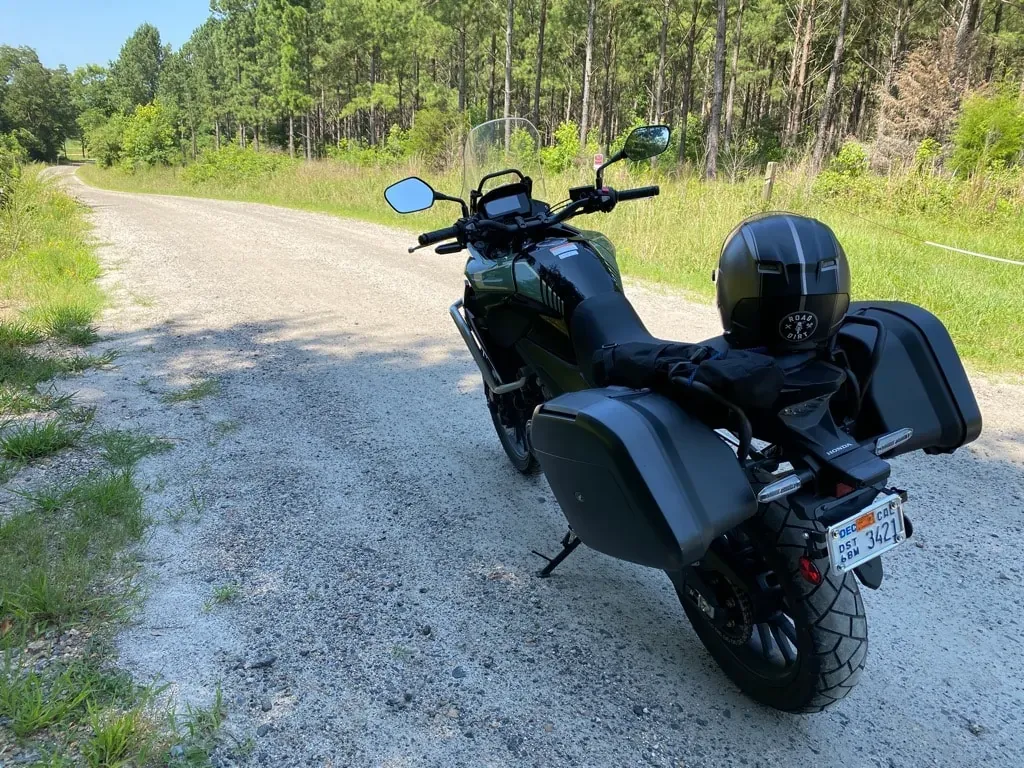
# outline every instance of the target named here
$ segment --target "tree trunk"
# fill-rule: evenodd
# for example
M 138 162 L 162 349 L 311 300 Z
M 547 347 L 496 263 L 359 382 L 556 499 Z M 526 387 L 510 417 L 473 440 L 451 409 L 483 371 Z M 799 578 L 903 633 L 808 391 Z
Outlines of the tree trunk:
M 494 120 L 495 110 L 496 65 L 496 34 L 492 33 L 491 42 L 491 65 L 487 107 L 487 121 Z
M 376 112 L 373 100 L 373 92 L 376 81 L 377 73 L 377 65 L 380 51 L 378 46 L 374 45 L 371 54 L 369 80 L 370 103 L 369 108 L 369 143 L 376 146 L 377 140 Z M 307 160 L 308 158 L 308 115 L 306 118 L 307 132 Z
M 691 18 L 686 40 L 686 53 L 683 77 L 683 88 L 680 103 L 680 127 L 679 160 L 682 164 L 686 159 L 686 148 L 687 126 L 692 97 L 692 79 L 698 16 L 703 0 L 692 0 L 693 5 Z
M 654 108 L 654 123 L 661 123 L 663 112 L 664 74 L 665 68 L 666 46 L 670 12 L 672 0 L 664 0 L 662 11 L 661 26 L 659 40 L 659 55 L 656 74 Z
M 548 0 L 541 0 L 535 73 L 535 80 L 533 98 L 533 115 L 535 125 L 539 127 L 540 123 L 540 104 L 542 80 L 544 45 L 544 38 L 547 15 L 547 4 Z
M 215 148 L 218 152 L 221 148 L 221 141 L 220 124 L 219 120 L 214 120 L 215 132 Z
M 295 158 L 294 137 L 294 116 L 289 113 L 288 122 L 288 147 L 290 158 Z
M 993 40 L 989 50 L 984 77 L 984 82 L 991 82 L 993 76 L 996 54 L 996 42 L 995 38 L 1000 34 L 1004 4 L 998 0 L 994 18 L 993 33 Z
M 974 41 L 974 23 L 977 16 L 979 0 L 962 0 L 954 42 L 954 56 L 952 80 L 955 89 L 962 95 L 967 89 L 971 49 Z
M 785 146 L 788 142 L 788 138 L 791 133 L 796 109 L 796 88 L 799 65 L 801 54 L 801 37 L 805 16 L 805 0 L 800 0 L 797 11 L 796 24 L 794 31 L 792 51 L 790 61 L 789 75 L 786 88 L 789 107 L 786 123 L 784 127 L 782 141 Z
M 310 130 L 310 123 L 311 123 L 308 111 L 305 117 L 305 159 L 309 162 L 312 158 L 312 154 Z
M 612 96 L 612 78 L 615 71 L 614 28 L 615 14 L 615 4 L 610 4 L 604 52 L 605 64 L 601 111 L 602 117 L 601 132 L 604 138 L 605 150 L 609 148 L 612 142 L 612 134 L 611 130 L 613 103 Z
M 812 157 L 812 164 L 815 170 L 821 167 L 828 144 L 829 129 L 831 124 L 835 102 L 836 92 L 841 74 L 845 49 L 845 39 L 846 27 L 849 9 L 849 0 L 841 0 L 838 28 L 833 57 L 828 80 L 819 115 L 817 131 Z
M 715 179 L 717 174 L 717 158 L 719 150 L 719 135 L 721 128 L 724 84 L 727 14 L 728 0 L 717 0 L 718 7 L 714 59 L 713 90 L 710 111 L 710 121 L 707 140 L 707 161 L 705 173 L 707 179 Z
M 732 139 L 734 102 L 738 65 L 742 35 L 742 24 L 745 7 L 745 0 L 740 0 L 737 15 L 735 39 L 731 64 L 731 73 L 725 109 L 725 136 L 723 140 L 728 147 Z
M 588 0 L 588 13 L 584 68 L 582 90 L 580 137 L 581 145 L 585 146 L 587 142 L 591 72 L 593 53 L 593 42 L 595 25 L 596 5 L 596 0 Z
M 505 59 L 505 86 L 503 115 L 506 121 L 505 126 L 505 148 L 508 152 L 511 136 L 511 126 L 508 119 L 511 115 L 512 70 L 514 14 L 514 0 L 507 0 L 506 48 Z
M 784 145 L 791 146 L 794 139 L 802 127 L 805 104 L 809 103 L 807 88 L 807 79 L 808 69 L 812 48 L 815 20 L 815 0 L 810 0 L 810 4 L 805 18 L 804 31 L 797 74 L 797 83 L 789 118 L 789 123 L 784 138 Z
M 896 16 L 894 21 L 893 34 L 890 45 L 889 59 L 884 82 L 884 92 L 890 96 L 896 96 L 894 84 L 906 46 L 906 33 L 914 0 L 906 0 L 906 2 L 898 2 L 896 10 Z
M 466 107 L 467 95 L 466 72 L 466 26 L 464 18 L 459 29 L 459 68 L 458 73 L 459 77 L 458 110 L 460 113 L 465 111 Z

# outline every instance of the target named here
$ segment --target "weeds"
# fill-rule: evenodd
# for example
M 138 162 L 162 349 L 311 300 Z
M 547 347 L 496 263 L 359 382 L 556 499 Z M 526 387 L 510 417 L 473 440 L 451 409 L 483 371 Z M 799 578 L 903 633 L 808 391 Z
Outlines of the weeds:
M 43 422 L 34 422 L 6 428 L 0 436 L 0 455 L 11 461 L 25 463 L 51 455 L 61 450 L 75 445 L 82 433 L 82 428 L 69 426 L 64 419 L 56 418 Z
M 128 469 L 147 456 L 158 455 L 173 450 L 174 445 L 170 441 L 145 435 L 139 432 L 120 430 L 108 430 L 95 435 L 91 442 L 101 448 L 103 458 L 113 467 L 124 469 Z
M 224 437 L 237 431 L 241 428 L 241 424 L 238 420 L 227 419 L 216 422 L 214 426 L 216 434 L 220 437 Z
M 203 607 L 203 611 L 208 613 L 216 606 L 232 602 L 241 594 L 241 590 L 239 586 L 235 584 L 226 584 L 215 587 L 211 598 L 204 602 Z
M 21 501 L 0 518 L 0 648 L 6 649 L 0 664 L 0 734 L 17 736 L 28 753 L 37 753 L 36 767 L 88 766 L 98 768 L 168 764 L 170 741 L 181 736 L 153 704 L 156 693 L 139 689 L 125 673 L 109 673 L 102 668 L 112 656 L 112 619 L 121 616 L 136 594 L 133 559 L 128 549 L 143 537 L 147 523 L 131 468 L 143 457 L 171 449 L 170 442 L 132 431 L 108 429 L 87 443 L 101 453 L 108 469 L 15 494 Z M 118 354 L 56 356 L 30 347 L 48 337 L 70 345 L 85 345 L 97 340 L 93 320 L 103 301 L 93 279 L 99 274 L 79 205 L 27 169 L 0 220 L 0 306 L 20 312 L 25 322 L 0 321 L 0 483 L 6 483 L 24 464 L 80 442 L 95 409 L 74 407 L 71 395 L 38 391 L 37 386 L 53 377 L 111 364 Z M 206 765 L 222 715 L 218 695 L 216 716 L 196 713 L 192 734 L 181 747 L 190 757 L 187 765 Z M 41 658 L 32 640 L 75 636 L 85 641 L 81 660 L 69 661 L 53 656 L 47 641 Z M 32 412 L 55 415 L 15 424 L 13 417 Z
M 195 401 L 218 394 L 220 387 L 216 379 L 204 379 L 180 390 L 167 393 L 161 397 L 161 401 L 168 404 L 172 404 Z
M 33 669 L 25 671 L 18 669 L 9 652 L 5 655 L 4 666 L 0 673 L 0 716 L 10 718 L 10 728 L 18 737 L 23 737 L 66 719 L 73 713 L 84 706 L 94 692 L 92 676 L 88 674 L 81 664 L 68 666 L 57 674 L 45 676 Z
M 168 518 L 171 523 L 176 525 L 187 519 L 194 523 L 199 523 L 206 509 L 206 503 L 193 485 L 189 490 L 188 496 L 185 505 L 168 511 Z
M 39 343 L 43 340 L 43 336 L 35 329 L 23 323 L 13 322 L 0 322 L 0 346 L 6 347 L 23 346 L 27 346 Z
M 50 309 L 45 319 L 45 327 L 48 335 L 63 342 L 78 346 L 84 346 L 94 343 L 99 337 L 91 323 L 95 312 L 85 307 L 67 306 L 59 306 Z
M 105 709 L 96 709 L 90 712 L 89 719 L 92 733 L 82 748 L 82 754 L 89 768 L 106 768 L 128 764 L 145 765 L 160 748 L 161 736 L 148 716 L 144 704 L 140 704 L 126 711 L 113 713 Z

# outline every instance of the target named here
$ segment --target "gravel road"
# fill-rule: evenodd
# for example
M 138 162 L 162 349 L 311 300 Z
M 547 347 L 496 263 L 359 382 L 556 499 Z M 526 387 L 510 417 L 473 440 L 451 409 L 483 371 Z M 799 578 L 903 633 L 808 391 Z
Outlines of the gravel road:
M 403 766 L 1021 766 L 1024 762 L 1024 563 L 1024 386 L 972 377 L 987 420 L 983 439 L 953 456 L 899 459 L 893 477 L 910 492 L 916 539 L 887 558 L 884 588 L 865 594 L 872 640 L 865 677 L 853 695 L 825 714 L 793 717 L 758 707 L 739 694 L 701 648 L 664 576 L 581 548 L 549 581 L 533 576 L 541 563 L 530 550 L 554 551 L 566 525 L 543 478 L 524 479 L 507 465 L 489 421 L 478 376 L 445 310 L 461 291 L 461 257 L 405 253 L 410 236 L 384 227 L 259 205 L 98 191 L 68 175 L 70 189 L 90 206 L 114 303 L 103 319 L 104 346 L 123 351 L 116 368 L 73 380 L 81 400 L 101 404 L 101 418 L 175 440 L 174 452 L 145 460 L 140 470 L 156 526 L 144 552 L 147 596 L 137 623 L 121 636 L 121 660 L 139 679 L 167 681 L 181 702 L 208 704 L 220 685 L 229 713 L 218 765 Z M 639 312 L 658 335 L 692 341 L 717 332 L 714 312 L 673 293 L 630 285 Z M 168 405 L 160 396 L 209 377 L 220 385 L 215 395 Z

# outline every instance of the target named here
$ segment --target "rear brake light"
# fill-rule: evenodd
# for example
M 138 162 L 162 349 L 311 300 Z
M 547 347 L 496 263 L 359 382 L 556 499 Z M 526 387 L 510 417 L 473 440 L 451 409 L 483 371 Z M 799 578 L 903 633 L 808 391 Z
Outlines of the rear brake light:
M 814 563 L 808 556 L 804 555 L 799 558 L 799 568 L 802 577 L 811 584 L 816 586 L 822 584 L 823 577 L 820 571 Z
M 838 498 L 840 498 L 851 493 L 855 490 L 854 487 L 840 482 L 836 486 L 834 495 Z

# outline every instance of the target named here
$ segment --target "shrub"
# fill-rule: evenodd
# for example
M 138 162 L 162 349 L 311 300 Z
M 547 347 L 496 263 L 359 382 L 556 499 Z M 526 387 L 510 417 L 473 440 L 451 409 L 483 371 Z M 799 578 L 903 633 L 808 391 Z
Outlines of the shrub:
M 541 149 L 541 159 L 545 169 L 551 173 L 560 173 L 569 169 L 580 155 L 581 147 L 579 136 L 579 127 L 573 122 L 563 122 L 554 132 L 552 146 Z
M 264 151 L 258 152 L 250 148 L 241 148 L 233 144 L 228 144 L 217 150 L 204 153 L 195 164 L 190 165 L 183 171 L 182 176 L 187 182 L 195 184 L 212 181 L 228 186 L 235 186 L 249 182 L 255 182 L 264 180 L 275 174 L 278 170 L 297 162 L 282 154 Z
M 857 141 L 847 141 L 843 145 L 826 170 L 819 174 L 814 184 L 815 192 L 828 196 L 835 196 L 856 191 L 862 196 L 872 188 L 871 179 L 867 177 L 868 159 L 866 149 Z
M 116 115 L 107 120 L 94 123 L 92 128 L 87 131 L 86 140 L 91 152 L 102 167 L 110 167 L 118 163 L 121 159 L 123 151 L 123 142 L 125 126 L 125 118 L 120 115 Z
M 424 109 L 416 112 L 412 128 L 408 133 L 408 150 L 418 155 L 432 166 L 439 167 L 445 164 L 450 146 L 458 143 L 457 138 L 463 126 L 462 119 L 458 113 L 433 109 Z
M 934 138 L 928 137 L 921 141 L 915 152 L 914 164 L 914 168 L 919 171 L 928 168 L 934 170 L 943 151 L 942 145 Z
M 131 169 L 141 166 L 170 165 L 176 153 L 176 144 L 174 130 L 166 113 L 159 103 L 136 106 L 133 113 L 125 122 L 122 141 L 123 156 L 122 161 Z
M 1024 111 L 1013 96 L 976 93 L 964 103 L 953 139 L 952 167 L 958 174 L 965 175 L 981 170 L 1001 168 L 1020 162 L 1024 147 Z

